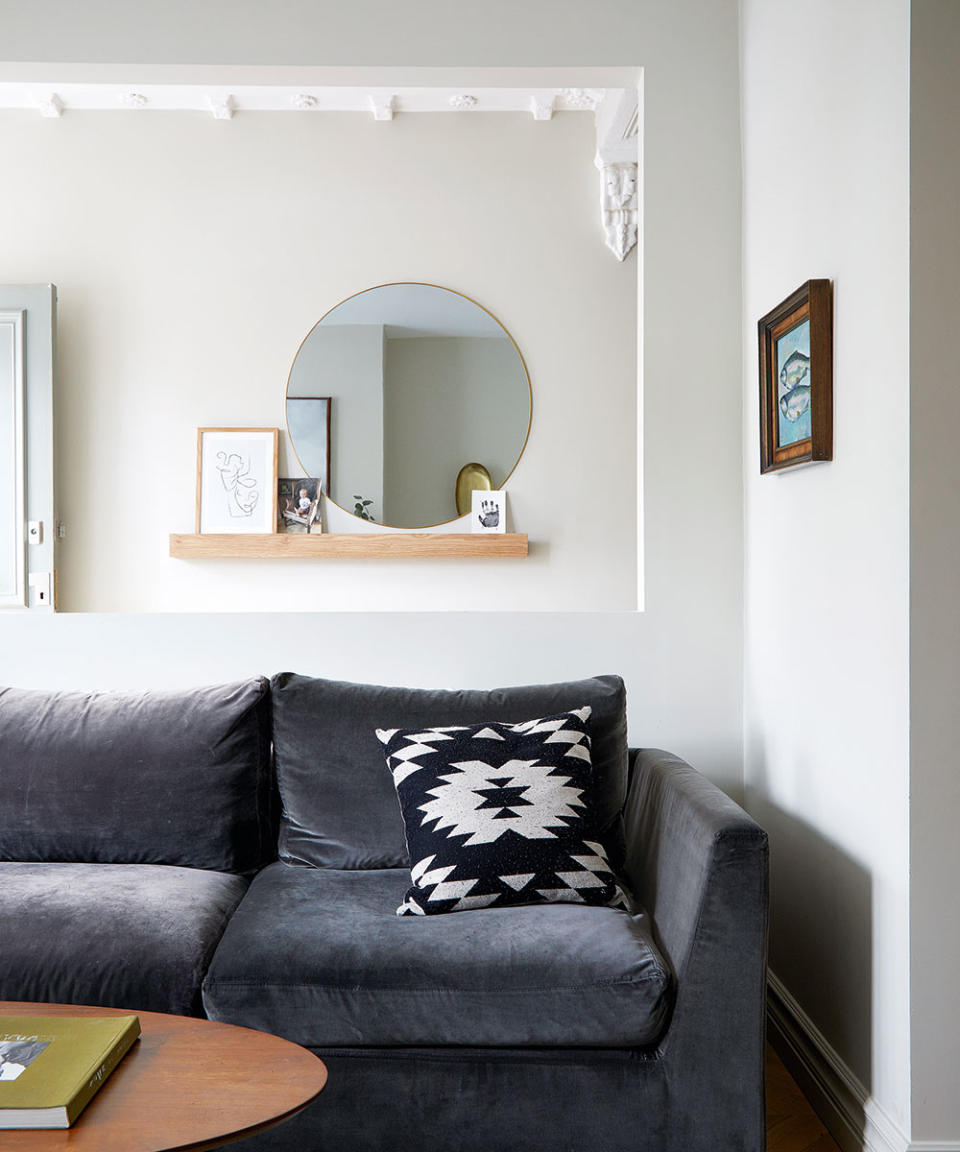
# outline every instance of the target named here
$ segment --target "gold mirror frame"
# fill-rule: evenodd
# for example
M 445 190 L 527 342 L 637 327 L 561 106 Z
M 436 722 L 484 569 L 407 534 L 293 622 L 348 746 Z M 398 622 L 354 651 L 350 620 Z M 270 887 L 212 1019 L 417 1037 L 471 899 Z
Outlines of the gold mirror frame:
M 290 381 L 297 359 L 304 344 L 329 315 L 342 305 L 358 296 L 381 288 L 410 285 L 435 288 L 457 295 L 477 307 L 494 321 L 510 341 L 520 361 L 528 389 L 528 420 L 526 432 L 517 458 L 500 486 L 504 488 L 521 460 L 527 445 L 532 425 L 533 407 L 532 387 L 528 367 L 521 351 L 512 335 L 495 314 L 471 297 L 454 289 L 428 282 L 416 281 L 393 281 L 372 286 L 349 295 L 327 310 L 310 329 L 301 341 L 294 356 L 284 389 L 284 430 L 296 460 L 305 476 L 309 475 L 300 457 L 286 424 L 286 406 Z M 424 526 L 376 525 L 383 528 L 405 531 L 427 531 L 459 520 L 463 517 L 459 514 L 449 519 Z M 328 493 L 324 493 L 325 499 L 345 513 L 362 523 L 367 523 L 333 499 Z

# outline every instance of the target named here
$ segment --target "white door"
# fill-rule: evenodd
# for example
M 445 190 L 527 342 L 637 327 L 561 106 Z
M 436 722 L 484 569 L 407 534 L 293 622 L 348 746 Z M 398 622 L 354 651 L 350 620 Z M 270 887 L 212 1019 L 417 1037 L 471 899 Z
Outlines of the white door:
M 24 310 L 0 311 L 0 607 L 27 607 L 26 562 L 26 530 L 24 392 Z

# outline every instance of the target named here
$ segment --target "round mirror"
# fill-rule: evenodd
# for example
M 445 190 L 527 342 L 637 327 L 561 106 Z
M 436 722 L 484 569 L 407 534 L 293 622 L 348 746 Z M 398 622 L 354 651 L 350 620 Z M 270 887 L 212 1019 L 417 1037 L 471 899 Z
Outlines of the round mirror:
M 483 469 L 466 471 L 465 476 L 489 474 L 489 486 L 500 489 L 517 464 L 526 443 L 531 417 L 531 390 L 524 361 L 511 336 L 489 312 L 458 292 L 432 285 L 397 282 L 355 294 L 332 309 L 311 329 L 298 350 L 287 381 L 286 421 L 293 448 L 306 475 L 319 480 L 329 498 L 345 510 L 375 522 L 396 527 L 425 528 L 456 519 L 458 480 L 466 465 L 481 465 Z

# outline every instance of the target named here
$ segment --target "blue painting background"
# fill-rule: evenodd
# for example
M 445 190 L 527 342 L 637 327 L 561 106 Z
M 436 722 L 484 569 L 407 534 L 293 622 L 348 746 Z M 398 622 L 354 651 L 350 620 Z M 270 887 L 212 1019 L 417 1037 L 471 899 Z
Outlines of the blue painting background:
M 779 409 L 779 400 L 789 389 L 780 384 L 780 374 L 784 364 L 793 352 L 799 351 L 809 358 L 810 352 L 810 323 L 808 318 L 779 338 L 776 343 L 777 411 L 778 425 L 778 446 L 783 447 L 811 437 L 812 433 L 811 418 L 811 407 L 795 422 L 788 421 Z M 802 380 L 803 385 L 810 385 L 811 373 Z

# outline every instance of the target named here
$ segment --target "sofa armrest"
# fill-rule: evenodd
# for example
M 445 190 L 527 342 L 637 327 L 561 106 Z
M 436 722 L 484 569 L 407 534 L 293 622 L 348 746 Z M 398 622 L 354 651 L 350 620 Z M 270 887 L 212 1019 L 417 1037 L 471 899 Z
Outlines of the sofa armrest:
M 625 869 L 635 895 L 651 917 L 659 944 L 673 967 L 677 982 L 676 1006 L 663 1047 L 677 1046 L 725 1052 L 726 1068 L 738 1044 L 747 1064 L 762 1068 L 768 896 L 768 848 L 766 835 L 738 805 L 678 757 L 656 749 L 633 752 L 631 781 L 624 813 L 626 844 Z

